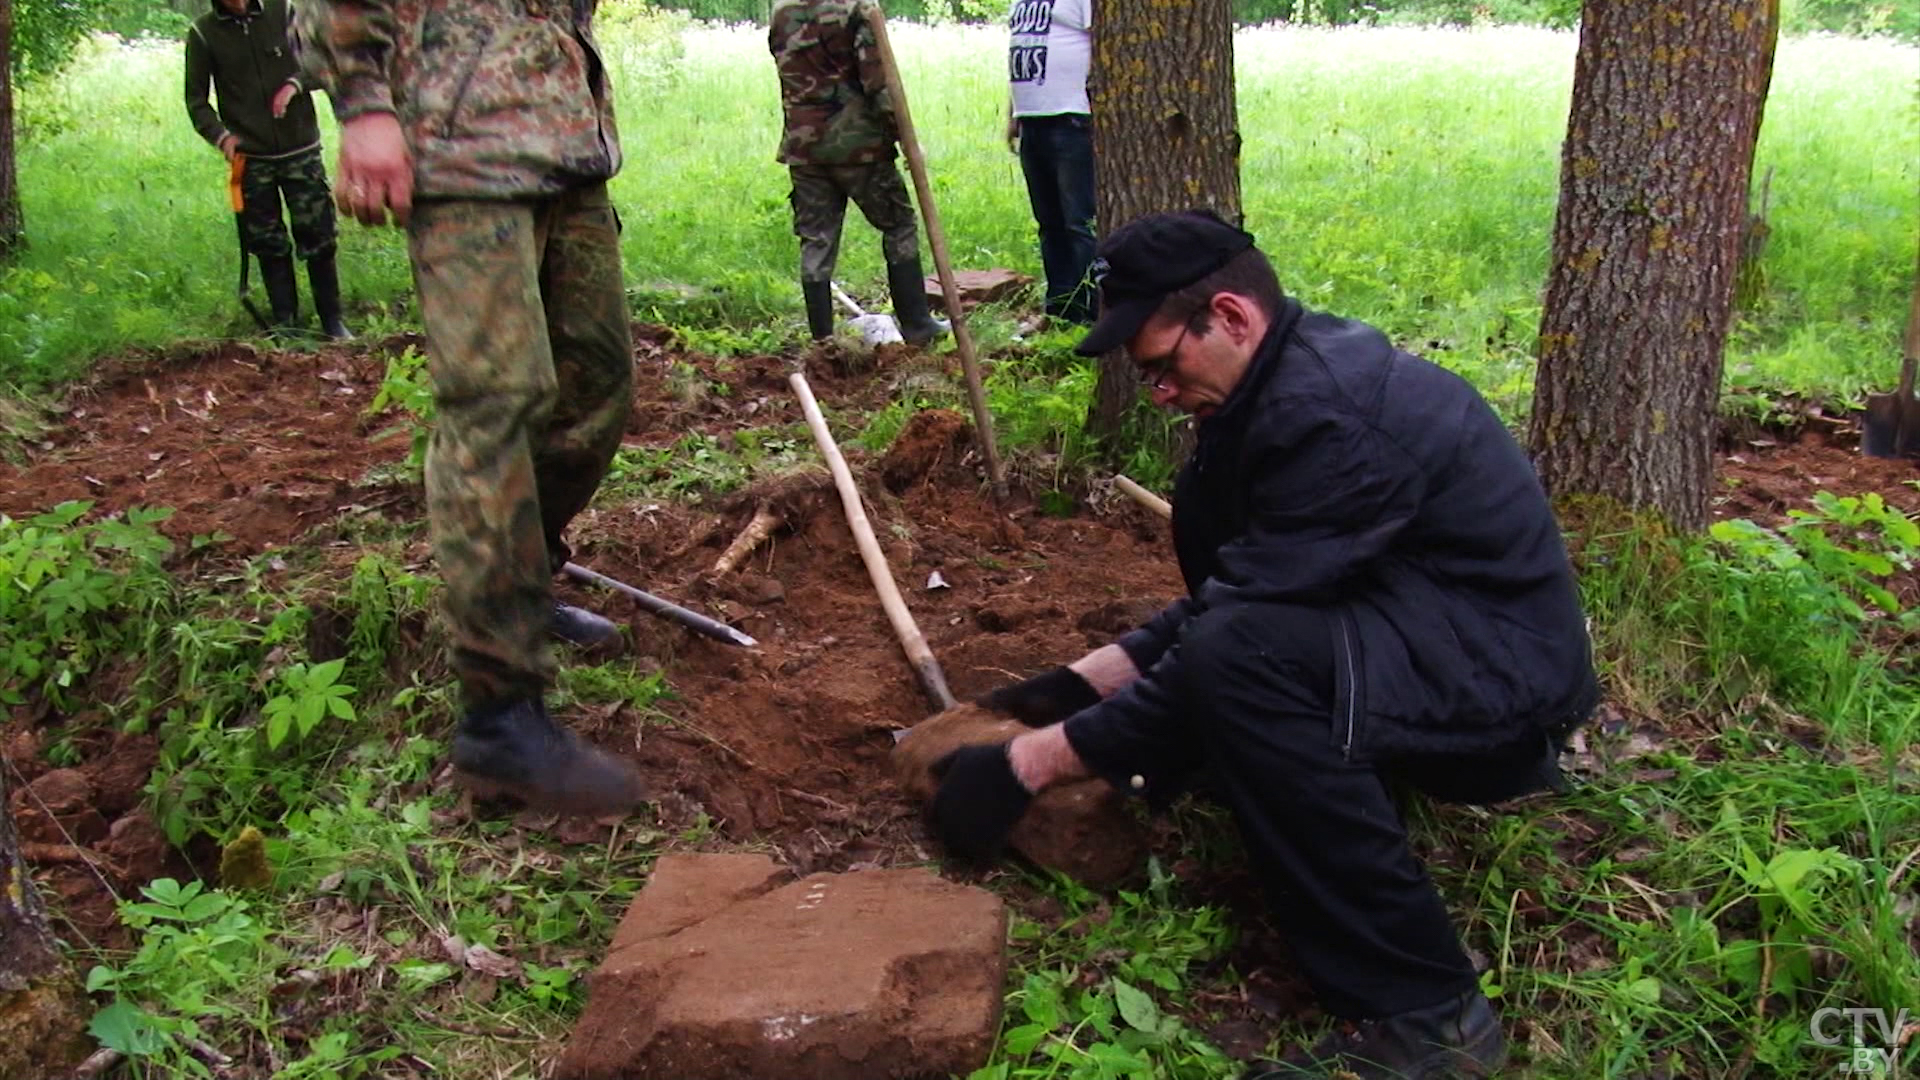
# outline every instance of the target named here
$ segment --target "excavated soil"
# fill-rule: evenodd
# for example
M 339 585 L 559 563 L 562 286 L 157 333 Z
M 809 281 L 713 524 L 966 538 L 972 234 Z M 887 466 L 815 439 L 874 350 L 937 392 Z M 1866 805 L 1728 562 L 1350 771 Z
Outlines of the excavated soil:
M 889 763 L 895 732 L 932 712 L 883 614 L 824 470 L 795 473 L 719 499 L 598 504 L 575 524 L 575 561 L 733 623 L 761 642 L 753 651 L 723 645 L 642 613 L 622 599 L 562 588 L 630 625 L 632 650 L 663 668 L 675 695 L 662 704 L 670 724 L 621 706 L 576 706 L 563 719 L 635 758 L 653 783 L 662 826 L 713 825 L 724 839 L 772 846 L 795 875 L 914 864 L 932 855 L 913 804 L 898 791 Z M 402 338 L 306 352 L 264 353 L 244 344 L 124 361 L 70 394 L 50 431 L 0 470 L 0 511 L 18 518 L 70 499 L 93 499 L 101 510 L 170 505 L 177 512 L 161 528 L 179 541 L 223 532 L 222 556 L 252 554 L 305 539 L 351 544 L 339 523 L 350 517 L 412 522 L 423 512 L 419 490 L 394 466 L 406 456 L 406 435 L 375 440 L 396 418 L 366 415 L 390 355 L 413 341 Z M 1073 657 L 1133 626 L 1181 591 L 1161 520 L 1107 491 L 1087 492 L 1075 517 L 1048 516 L 1018 492 L 1004 507 L 990 499 L 964 417 L 923 412 L 883 458 L 848 452 L 896 580 L 959 700 Z M 15 793 L 14 809 L 37 841 L 105 853 L 122 886 L 180 856 L 154 844 L 127 761 L 152 750 L 108 740 L 78 748 L 83 764 L 55 778 L 32 718 L 15 715 L 7 757 L 34 787 Z M 668 447 L 693 432 L 727 440 L 739 429 L 802 421 L 787 381 L 792 357 L 713 358 L 679 352 L 667 331 L 639 326 L 632 446 Z M 1874 492 L 1920 516 L 1920 467 L 1860 459 L 1848 432 L 1811 425 L 1797 432 L 1747 433 L 1727 444 L 1718 514 L 1777 520 L 1817 491 Z M 829 415 L 848 418 L 884 405 L 901 386 L 955 363 L 891 347 L 871 357 L 828 351 L 809 358 L 808 379 Z M 67 851 L 41 850 L 40 872 L 73 923 L 113 941 L 112 905 L 94 865 Z M 1301 989 L 1242 956 L 1238 1000 L 1221 1004 L 1238 1015 L 1274 1015 L 1303 1007 Z M 761 504 L 781 519 L 770 540 L 718 582 L 706 572 Z M 1240 951 L 1271 949 L 1267 934 L 1245 934 Z M 1231 895 L 1251 889 L 1244 878 L 1207 887 Z M 1911 576 L 1900 588 L 1920 601 Z

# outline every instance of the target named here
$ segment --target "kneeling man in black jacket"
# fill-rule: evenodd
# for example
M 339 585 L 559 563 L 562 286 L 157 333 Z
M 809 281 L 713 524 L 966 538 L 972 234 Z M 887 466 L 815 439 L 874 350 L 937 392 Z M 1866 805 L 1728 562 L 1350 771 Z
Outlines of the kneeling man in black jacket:
M 1003 745 L 962 749 L 942 761 L 933 822 L 950 850 L 977 858 L 994 857 L 1033 794 L 1054 783 L 1095 774 L 1146 796 L 1203 771 L 1231 809 L 1280 927 L 1327 1011 L 1357 1023 L 1290 1064 L 1257 1066 L 1250 1076 L 1446 1077 L 1486 1075 L 1504 1061 L 1504 1036 L 1433 883 L 1412 853 L 1388 783 L 1405 783 L 1447 800 L 1489 803 L 1554 786 L 1559 745 L 1598 700 L 1585 623 L 1562 539 L 1529 460 L 1484 400 L 1463 379 L 1394 347 L 1371 326 L 1305 310 L 1283 293 L 1252 236 L 1207 214 L 1148 215 L 1113 232 L 1096 259 L 1102 315 L 1078 351 L 1093 356 L 1124 346 L 1156 403 L 1197 417 L 1197 446 L 1174 486 L 1174 548 L 1190 594 L 1111 646 L 981 699 L 1038 729 Z

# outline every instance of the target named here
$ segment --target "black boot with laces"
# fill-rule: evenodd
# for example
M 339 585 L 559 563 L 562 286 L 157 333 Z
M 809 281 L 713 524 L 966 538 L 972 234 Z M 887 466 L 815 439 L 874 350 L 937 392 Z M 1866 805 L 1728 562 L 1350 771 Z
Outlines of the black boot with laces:
M 1243 1080 L 1331 1080 L 1448 1080 L 1490 1077 L 1505 1063 L 1504 1033 L 1490 1003 L 1477 988 L 1441 1003 L 1378 1020 L 1362 1021 L 1348 1031 L 1336 1031 L 1303 1052 L 1289 1053 L 1282 1061 L 1258 1063 L 1243 1076 Z

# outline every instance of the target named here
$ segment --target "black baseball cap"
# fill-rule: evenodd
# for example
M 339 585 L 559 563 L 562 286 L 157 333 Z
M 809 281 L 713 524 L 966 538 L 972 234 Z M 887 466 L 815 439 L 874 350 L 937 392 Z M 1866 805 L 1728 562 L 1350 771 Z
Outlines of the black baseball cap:
M 1255 244 L 1255 237 L 1205 210 L 1144 215 L 1118 228 L 1100 243 L 1090 272 L 1100 291 L 1100 314 L 1094 327 L 1075 349 L 1081 355 L 1098 356 L 1125 345 L 1169 295 L 1206 277 Z

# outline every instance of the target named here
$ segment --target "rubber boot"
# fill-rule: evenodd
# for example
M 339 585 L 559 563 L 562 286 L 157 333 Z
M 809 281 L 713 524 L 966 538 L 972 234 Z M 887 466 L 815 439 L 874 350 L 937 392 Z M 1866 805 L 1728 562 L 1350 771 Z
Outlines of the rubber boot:
M 809 332 L 814 340 L 823 340 L 832 336 L 834 329 L 833 301 L 830 282 L 801 281 Z
M 323 334 L 331 340 L 340 341 L 353 340 L 353 335 L 344 323 L 335 252 L 331 249 L 307 259 L 308 278 L 314 306 Z
M 503 792 L 516 796 L 533 808 L 560 814 L 594 816 L 628 813 L 646 797 L 646 789 L 630 763 L 595 747 L 553 722 L 540 700 L 527 699 L 468 713 L 455 729 L 451 757 L 463 783 L 483 793 Z
M 289 255 L 266 256 L 261 254 L 258 258 L 263 286 L 268 296 L 273 324 L 272 334 L 276 337 L 287 337 L 299 330 L 298 317 L 297 285 L 293 258 Z
M 918 256 L 910 260 L 888 264 L 888 283 L 896 323 L 905 342 L 917 348 L 924 347 L 941 335 L 949 332 L 952 326 L 945 320 L 934 319 L 930 314 L 924 289 L 924 277 Z

